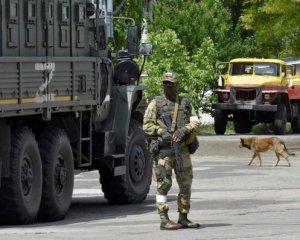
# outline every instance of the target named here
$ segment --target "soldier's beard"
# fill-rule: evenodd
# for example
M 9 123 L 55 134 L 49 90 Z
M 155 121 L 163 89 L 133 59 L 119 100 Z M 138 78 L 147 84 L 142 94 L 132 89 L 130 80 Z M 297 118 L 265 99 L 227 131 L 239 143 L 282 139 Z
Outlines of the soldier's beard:
M 176 100 L 176 98 L 178 94 L 178 86 L 176 85 L 172 86 L 164 86 L 164 94 L 167 99 L 173 102 L 177 101 Z

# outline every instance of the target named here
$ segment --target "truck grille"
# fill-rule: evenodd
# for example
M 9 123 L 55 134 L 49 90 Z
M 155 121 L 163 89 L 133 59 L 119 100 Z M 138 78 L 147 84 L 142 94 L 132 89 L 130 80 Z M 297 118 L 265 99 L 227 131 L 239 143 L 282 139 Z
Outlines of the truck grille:
M 236 89 L 236 100 L 239 101 L 252 101 L 256 99 L 256 89 Z

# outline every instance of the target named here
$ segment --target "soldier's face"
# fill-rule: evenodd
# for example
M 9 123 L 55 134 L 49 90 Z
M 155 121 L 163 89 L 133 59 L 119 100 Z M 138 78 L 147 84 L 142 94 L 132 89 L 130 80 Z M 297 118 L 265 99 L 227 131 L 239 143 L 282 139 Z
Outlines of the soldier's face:
M 175 101 L 176 99 L 176 97 L 178 93 L 178 83 L 173 83 L 168 81 L 164 81 L 163 83 L 164 93 L 166 97 L 167 98 L 172 101 Z

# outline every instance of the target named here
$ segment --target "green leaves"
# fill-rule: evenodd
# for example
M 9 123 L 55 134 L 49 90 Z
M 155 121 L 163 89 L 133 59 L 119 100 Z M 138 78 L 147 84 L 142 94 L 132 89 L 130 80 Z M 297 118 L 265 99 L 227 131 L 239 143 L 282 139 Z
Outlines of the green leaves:
M 166 0 L 158 1 L 154 6 L 154 22 L 150 29 L 152 29 L 151 40 L 154 46 L 153 55 L 148 58 L 145 68 L 149 76 L 144 82 L 148 85 L 147 97 L 158 94 L 162 94 L 162 88 L 161 84 L 163 73 L 167 71 L 174 71 L 178 73 L 180 77 L 180 94 L 190 98 L 196 110 L 202 109 L 206 109 L 210 99 L 206 93 L 216 86 L 214 67 L 217 59 L 226 59 L 231 57 L 235 51 L 241 51 L 241 42 L 232 33 L 232 26 L 230 13 L 219 0 L 194 1 L 190 0 L 185 1 L 179 0 Z M 232 47 L 238 45 L 238 47 Z
M 209 91 L 216 87 L 217 80 L 215 75 L 214 66 L 217 61 L 226 61 L 238 57 L 257 57 L 274 58 L 300 55 L 300 0 L 247 0 L 243 1 L 237 0 L 158 0 L 154 1 L 134 0 L 127 0 L 117 16 L 133 17 L 137 25 L 141 26 L 143 15 L 142 8 L 145 3 L 153 3 L 153 21 L 148 21 L 149 40 L 153 45 L 153 55 L 148 57 L 145 67 L 148 76 L 142 81 L 149 86 L 146 95 L 147 99 L 154 95 L 162 94 L 162 77 L 164 72 L 169 71 L 177 72 L 180 77 L 180 93 L 191 98 L 196 109 L 206 109 L 212 98 L 206 96 Z M 115 42 L 116 49 L 125 48 L 126 41 L 122 42 L 126 37 L 127 22 L 123 20 L 115 20 Z M 117 6 L 122 0 L 116 0 L 113 5 Z
M 150 76 L 142 81 L 148 86 L 148 91 L 145 96 L 148 98 L 153 95 L 158 95 L 162 94 L 162 79 L 163 73 L 169 71 L 173 71 L 178 73 L 181 80 L 185 72 L 184 63 L 188 62 L 188 57 L 187 52 L 184 46 L 178 38 L 176 32 L 172 30 L 168 30 L 164 31 L 161 31 L 155 34 L 150 35 L 150 40 L 153 45 L 154 50 L 152 55 L 148 58 L 145 69 L 147 69 L 147 74 Z
M 217 53 L 213 41 L 209 38 L 205 38 L 200 48 L 199 48 L 190 57 L 186 48 L 179 39 L 175 31 L 171 30 L 165 30 L 151 35 L 150 39 L 154 46 L 154 54 L 148 58 L 146 66 L 148 77 L 143 79 L 143 82 L 148 86 L 148 90 L 146 92 L 146 98 L 149 98 L 154 95 L 159 95 L 163 94 L 162 83 L 162 77 L 165 72 L 170 71 L 177 72 L 180 78 L 180 95 L 186 96 L 190 98 L 196 110 L 203 106 L 205 94 L 215 83 L 213 66 L 216 61 Z
M 246 9 L 242 21 L 245 28 L 251 30 L 255 30 L 255 36 L 259 49 L 263 56 L 268 57 L 277 57 L 296 56 L 300 54 L 300 48 L 299 44 L 300 40 L 300 28 L 299 24 L 300 20 L 300 2 L 295 0 L 278 0 L 266 1 L 248 0 L 246 4 L 250 4 L 250 7 Z

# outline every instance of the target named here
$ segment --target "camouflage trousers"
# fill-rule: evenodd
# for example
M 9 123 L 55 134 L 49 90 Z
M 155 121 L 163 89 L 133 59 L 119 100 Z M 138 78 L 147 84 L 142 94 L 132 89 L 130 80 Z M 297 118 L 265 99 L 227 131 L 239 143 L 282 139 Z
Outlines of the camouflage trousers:
M 173 168 L 175 173 L 177 182 L 180 190 L 178 196 L 177 200 L 178 206 L 178 212 L 183 213 L 189 213 L 190 207 L 191 187 L 193 176 L 191 159 L 187 147 L 182 147 L 181 151 L 183 162 L 184 173 L 184 177 L 183 182 L 180 176 L 177 168 L 175 156 L 173 155 L 168 156 L 163 159 L 159 159 L 157 163 L 156 170 L 157 189 L 156 202 L 157 207 L 159 213 L 163 211 L 168 211 L 169 207 L 167 201 L 167 195 L 172 185 L 172 174 Z

